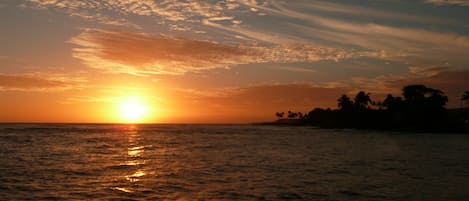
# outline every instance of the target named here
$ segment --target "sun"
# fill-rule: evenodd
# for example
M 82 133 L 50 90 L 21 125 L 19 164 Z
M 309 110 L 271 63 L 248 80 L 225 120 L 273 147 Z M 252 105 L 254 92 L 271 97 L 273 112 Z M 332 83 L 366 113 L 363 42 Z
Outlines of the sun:
M 124 97 L 119 100 L 118 103 L 118 111 L 119 119 L 124 122 L 132 123 L 136 123 L 143 122 L 145 119 L 149 114 L 149 108 L 146 104 L 142 99 L 141 97 L 137 96 L 127 96 L 129 97 Z

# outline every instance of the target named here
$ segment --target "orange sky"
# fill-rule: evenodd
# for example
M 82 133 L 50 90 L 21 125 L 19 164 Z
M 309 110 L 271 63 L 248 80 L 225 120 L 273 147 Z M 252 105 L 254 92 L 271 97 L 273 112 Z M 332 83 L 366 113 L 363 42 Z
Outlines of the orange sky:
M 306 113 L 315 107 L 336 107 L 336 100 L 342 93 L 352 96 L 360 90 L 368 91 L 377 102 L 388 93 L 399 95 L 401 88 L 407 84 L 422 84 L 444 91 L 449 98 L 448 107 L 460 107 L 460 95 L 469 89 L 469 28 L 463 19 L 469 19 L 469 4 L 465 1 L 441 1 L 437 0 L 401 1 L 290 1 L 273 0 L 241 1 L 221 0 L 209 1 L 105 0 L 77 2 L 73 1 L 19 0 L 0 3 L 0 122 L 129 122 L 134 113 L 125 110 L 144 110 L 135 121 L 145 123 L 242 123 L 274 120 L 274 112 L 292 110 Z M 125 103 L 129 99 L 136 99 L 135 103 Z

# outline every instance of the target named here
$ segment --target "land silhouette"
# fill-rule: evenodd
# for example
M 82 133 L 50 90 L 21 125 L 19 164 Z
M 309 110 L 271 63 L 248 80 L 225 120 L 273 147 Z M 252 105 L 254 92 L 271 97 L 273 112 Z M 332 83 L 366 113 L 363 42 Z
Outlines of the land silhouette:
M 325 128 L 342 128 L 375 129 L 405 131 L 440 132 L 469 132 L 469 91 L 466 91 L 461 97 L 461 108 L 457 109 L 448 109 L 445 107 L 448 101 L 448 97 L 440 90 L 427 87 L 424 85 L 409 85 L 402 88 L 402 97 L 388 94 L 384 100 L 375 102 L 371 99 L 370 94 L 363 91 L 358 92 L 353 99 L 344 94 L 338 98 L 338 109 L 333 109 L 315 108 L 307 113 L 296 112 L 288 111 L 287 113 L 279 112 L 275 114 L 278 120 L 271 124 L 290 125 L 307 125 Z

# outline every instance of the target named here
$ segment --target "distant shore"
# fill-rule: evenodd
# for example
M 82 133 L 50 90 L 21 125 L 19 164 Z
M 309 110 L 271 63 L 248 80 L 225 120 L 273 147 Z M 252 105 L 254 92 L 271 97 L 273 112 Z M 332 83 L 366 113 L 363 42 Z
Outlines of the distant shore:
M 469 91 L 466 91 L 461 97 L 461 107 L 449 109 L 445 108 L 448 98 L 443 91 L 417 84 L 404 86 L 402 90 L 402 96 L 394 96 L 389 93 L 383 101 L 372 100 L 370 94 L 360 90 L 355 97 L 349 97 L 345 94 L 341 95 L 337 100 L 338 108 L 321 108 L 317 107 L 306 113 L 288 110 L 287 112 L 280 111 L 274 114 L 279 119 L 273 122 L 261 123 L 259 125 L 305 126 L 310 126 L 322 128 L 341 129 L 356 129 L 379 130 L 411 132 L 455 133 L 469 133 Z M 463 103 L 466 103 L 466 108 Z
M 411 127 L 389 128 L 365 127 L 354 127 L 332 126 L 326 126 L 328 127 L 313 125 L 309 124 L 301 119 L 288 119 L 279 119 L 274 121 L 268 122 L 257 122 L 252 124 L 255 125 L 277 126 L 292 127 L 296 127 L 301 126 L 306 127 L 326 129 L 347 129 L 370 130 L 374 130 L 389 131 L 402 132 L 421 133 L 425 132 L 434 133 L 456 133 L 469 134 L 469 127 L 464 127 L 430 128 L 428 129 L 416 127 Z

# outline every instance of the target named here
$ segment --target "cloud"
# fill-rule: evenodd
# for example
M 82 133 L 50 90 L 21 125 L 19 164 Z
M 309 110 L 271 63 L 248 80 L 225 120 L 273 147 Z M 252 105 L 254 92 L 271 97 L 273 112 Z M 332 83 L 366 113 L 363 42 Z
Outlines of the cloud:
M 469 62 L 466 56 L 469 52 L 469 37 L 455 33 L 404 27 L 394 25 L 386 25 L 389 20 L 368 22 L 366 20 L 354 21 L 350 18 L 326 16 L 324 12 L 350 15 L 365 16 L 371 19 L 381 18 L 397 20 L 408 22 L 417 22 L 432 25 L 461 25 L 457 21 L 435 17 L 403 14 L 403 13 L 347 4 L 322 1 L 314 2 L 299 1 L 295 2 L 248 0 L 236 1 L 232 0 L 224 1 L 195 1 L 185 0 L 181 1 L 171 0 L 160 1 L 146 0 L 134 0 L 118 1 L 104 0 L 100 1 L 44 0 L 26 0 L 29 7 L 41 9 L 54 9 L 85 19 L 99 22 L 104 24 L 130 26 L 136 28 L 148 29 L 132 22 L 134 16 L 144 17 L 148 21 L 164 26 L 170 30 L 182 32 L 205 33 L 204 37 L 209 38 L 214 41 L 220 41 L 219 34 L 227 40 L 257 43 L 263 43 L 287 46 L 298 43 L 314 45 L 314 47 L 325 46 L 337 48 L 353 48 L 364 49 L 385 54 L 374 54 L 378 57 L 406 62 L 416 65 L 443 63 L 450 61 L 460 64 Z M 427 0 L 428 3 L 466 5 L 468 1 L 458 0 Z M 255 20 L 270 22 L 271 19 L 280 19 L 271 25 L 289 27 L 284 29 L 279 29 L 272 26 L 259 24 L 254 26 L 248 26 Z M 266 13 L 271 16 L 256 16 L 260 12 Z M 245 13 L 256 13 L 251 16 Z M 440 55 L 430 57 L 427 55 Z
M 20 5 L 20 7 L 25 8 L 29 8 L 41 10 L 51 9 L 54 10 L 61 11 L 69 15 L 74 17 L 78 17 L 83 19 L 97 22 L 103 24 L 109 25 L 124 26 L 136 28 L 142 28 L 122 17 L 114 15 L 108 15 L 104 10 L 113 10 L 116 12 L 118 12 L 119 7 L 111 7 L 113 6 L 118 6 L 114 4 L 106 4 L 106 2 L 93 0 L 87 1 L 82 1 L 64 0 L 60 1 L 56 0 L 26 0 L 25 3 Z
M 338 13 L 350 15 L 361 16 L 365 16 L 374 19 L 378 18 L 398 20 L 415 22 L 424 23 L 430 23 L 447 24 L 449 23 L 456 24 L 456 22 L 450 19 L 443 19 L 435 17 L 425 16 L 421 16 L 413 14 L 407 14 L 379 9 L 369 7 L 357 6 L 348 4 L 340 3 L 336 3 L 324 1 L 316 1 L 314 2 L 300 2 L 295 6 L 301 6 L 302 8 L 306 8 L 333 13 Z M 291 5 L 291 3 L 288 4 Z
M 317 73 L 317 71 L 313 69 L 297 67 L 289 66 L 273 66 L 270 68 L 275 69 L 287 71 L 293 72 L 308 73 Z
M 9 90 L 16 91 L 50 91 L 63 90 L 68 89 L 72 87 L 71 83 L 62 80 L 56 79 L 50 79 L 44 78 L 40 76 L 30 75 L 20 75 L 0 74 L 0 91 L 5 91 Z
M 456 5 L 465 6 L 469 6 L 469 0 L 426 0 L 425 2 L 437 5 Z
M 217 68 L 224 68 L 236 65 L 243 64 L 273 62 L 281 63 L 298 62 L 306 62 L 324 60 L 336 60 L 366 56 L 373 56 L 377 53 L 362 51 L 353 51 L 342 49 L 329 48 L 298 44 L 285 46 L 279 45 L 264 46 L 252 44 L 248 45 L 240 44 L 222 44 L 210 41 L 155 35 L 125 31 L 105 30 L 85 30 L 79 35 L 71 39 L 70 43 L 79 46 L 73 49 L 73 56 L 84 61 L 89 67 L 103 69 L 116 73 L 127 73 L 139 75 L 158 74 L 183 74 L 190 71 L 196 71 Z
M 469 54 L 469 37 L 467 36 L 454 33 L 429 31 L 415 28 L 406 28 L 389 26 L 377 24 L 354 23 L 331 19 L 321 18 L 308 18 L 316 23 L 321 27 L 316 27 L 293 24 L 289 25 L 299 31 L 316 34 L 314 36 L 325 41 L 352 47 L 369 49 L 370 50 L 381 51 L 382 53 L 380 58 L 409 63 L 413 65 L 427 65 L 442 64 L 449 62 L 460 65 L 467 63 L 469 59 L 465 55 Z
M 452 46 L 469 47 L 469 37 L 452 33 L 448 33 L 431 31 L 415 28 L 407 28 L 383 25 L 374 23 L 363 23 L 351 22 L 329 18 L 328 18 L 313 14 L 300 12 L 290 9 L 280 4 L 274 4 L 276 12 L 289 17 L 303 19 L 323 27 L 321 28 L 326 31 L 329 29 L 336 32 L 354 36 L 356 34 L 364 38 L 380 38 L 397 40 L 398 39 L 405 42 L 421 43 L 440 44 L 450 45 Z
M 269 33 L 263 30 L 261 31 L 252 30 L 250 29 L 237 26 L 228 26 L 217 23 L 207 20 L 203 20 L 201 24 L 218 29 L 229 33 L 229 35 L 236 34 L 237 38 L 245 40 L 250 40 L 250 42 L 261 42 L 271 44 L 286 44 L 297 43 L 305 40 L 300 38 L 278 33 Z M 243 35 L 240 38 L 239 35 Z
M 168 28 L 175 30 L 181 30 L 185 31 L 190 28 L 181 29 L 183 23 L 199 22 L 203 19 L 216 21 L 225 20 L 232 20 L 235 18 L 226 14 L 235 9 L 239 9 L 240 4 L 232 0 L 226 1 L 219 1 L 215 3 L 211 3 L 203 1 L 179 0 L 166 0 L 162 1 L 144 0 L 92 0 L 86 1 L 64 0 L 28 0 L 24 6 L 36 9 L 51 9 L 63 12 L 73 16 L 79 17 L 83 19 L 93 21 L 104 24 L 113 25 L 123 25 L 138 28 L 141 26 L 131 22 L 131 16 L 141 16 L 153 19 L 155 23 L 163 24 L 168 23 Z
M 390 11 L 385 11 L 369 8 L 338 3 L 320 1 L 316 2 L 297 2 L 269 1 L 268 5 L 249 1 L 240 1 L 241 4 L 252 7 L 267 13 L 271 16 L 279 19 L 276 25 L 289 27 L 285 31 L 269 33 L 268 27 L 255 27 L 258 31 L 235 27 L 224 26 L 211 22 L 205 24 L 234 34 L 238 34 L 256 41 L 278 44 L 287 44 L 293 41 L 299 41 L 303 43 L 334 47 L 364 49 L 382 53 L 376 54 L 376 58 L 402 62 L 414 65 L 431 65 L 449 63 L 461 65 L 468 63 L 469 45 L 469 38 L 466 34 L 448 31 L 427 30 L 421 26 L 415 26 L 411 27 L 394 24 L 390 25 L 388 20 L 378 20 L 382 18 L 410 22 L 416 22 L 432 25 L 424 27 L 431 27 L 436 25 L 440 27 L 451 26 L 463 26 L 462 22 L 444 18 L 403 14 Z M 347 18 L 347 15 L 355 15 L 368 18 L 365 20 L 358 20 L 354 18 Z M 347 14 L 333 17 L 324 14 L 324 12 Z M 291 32 L 287 30 L 295 30 Z

